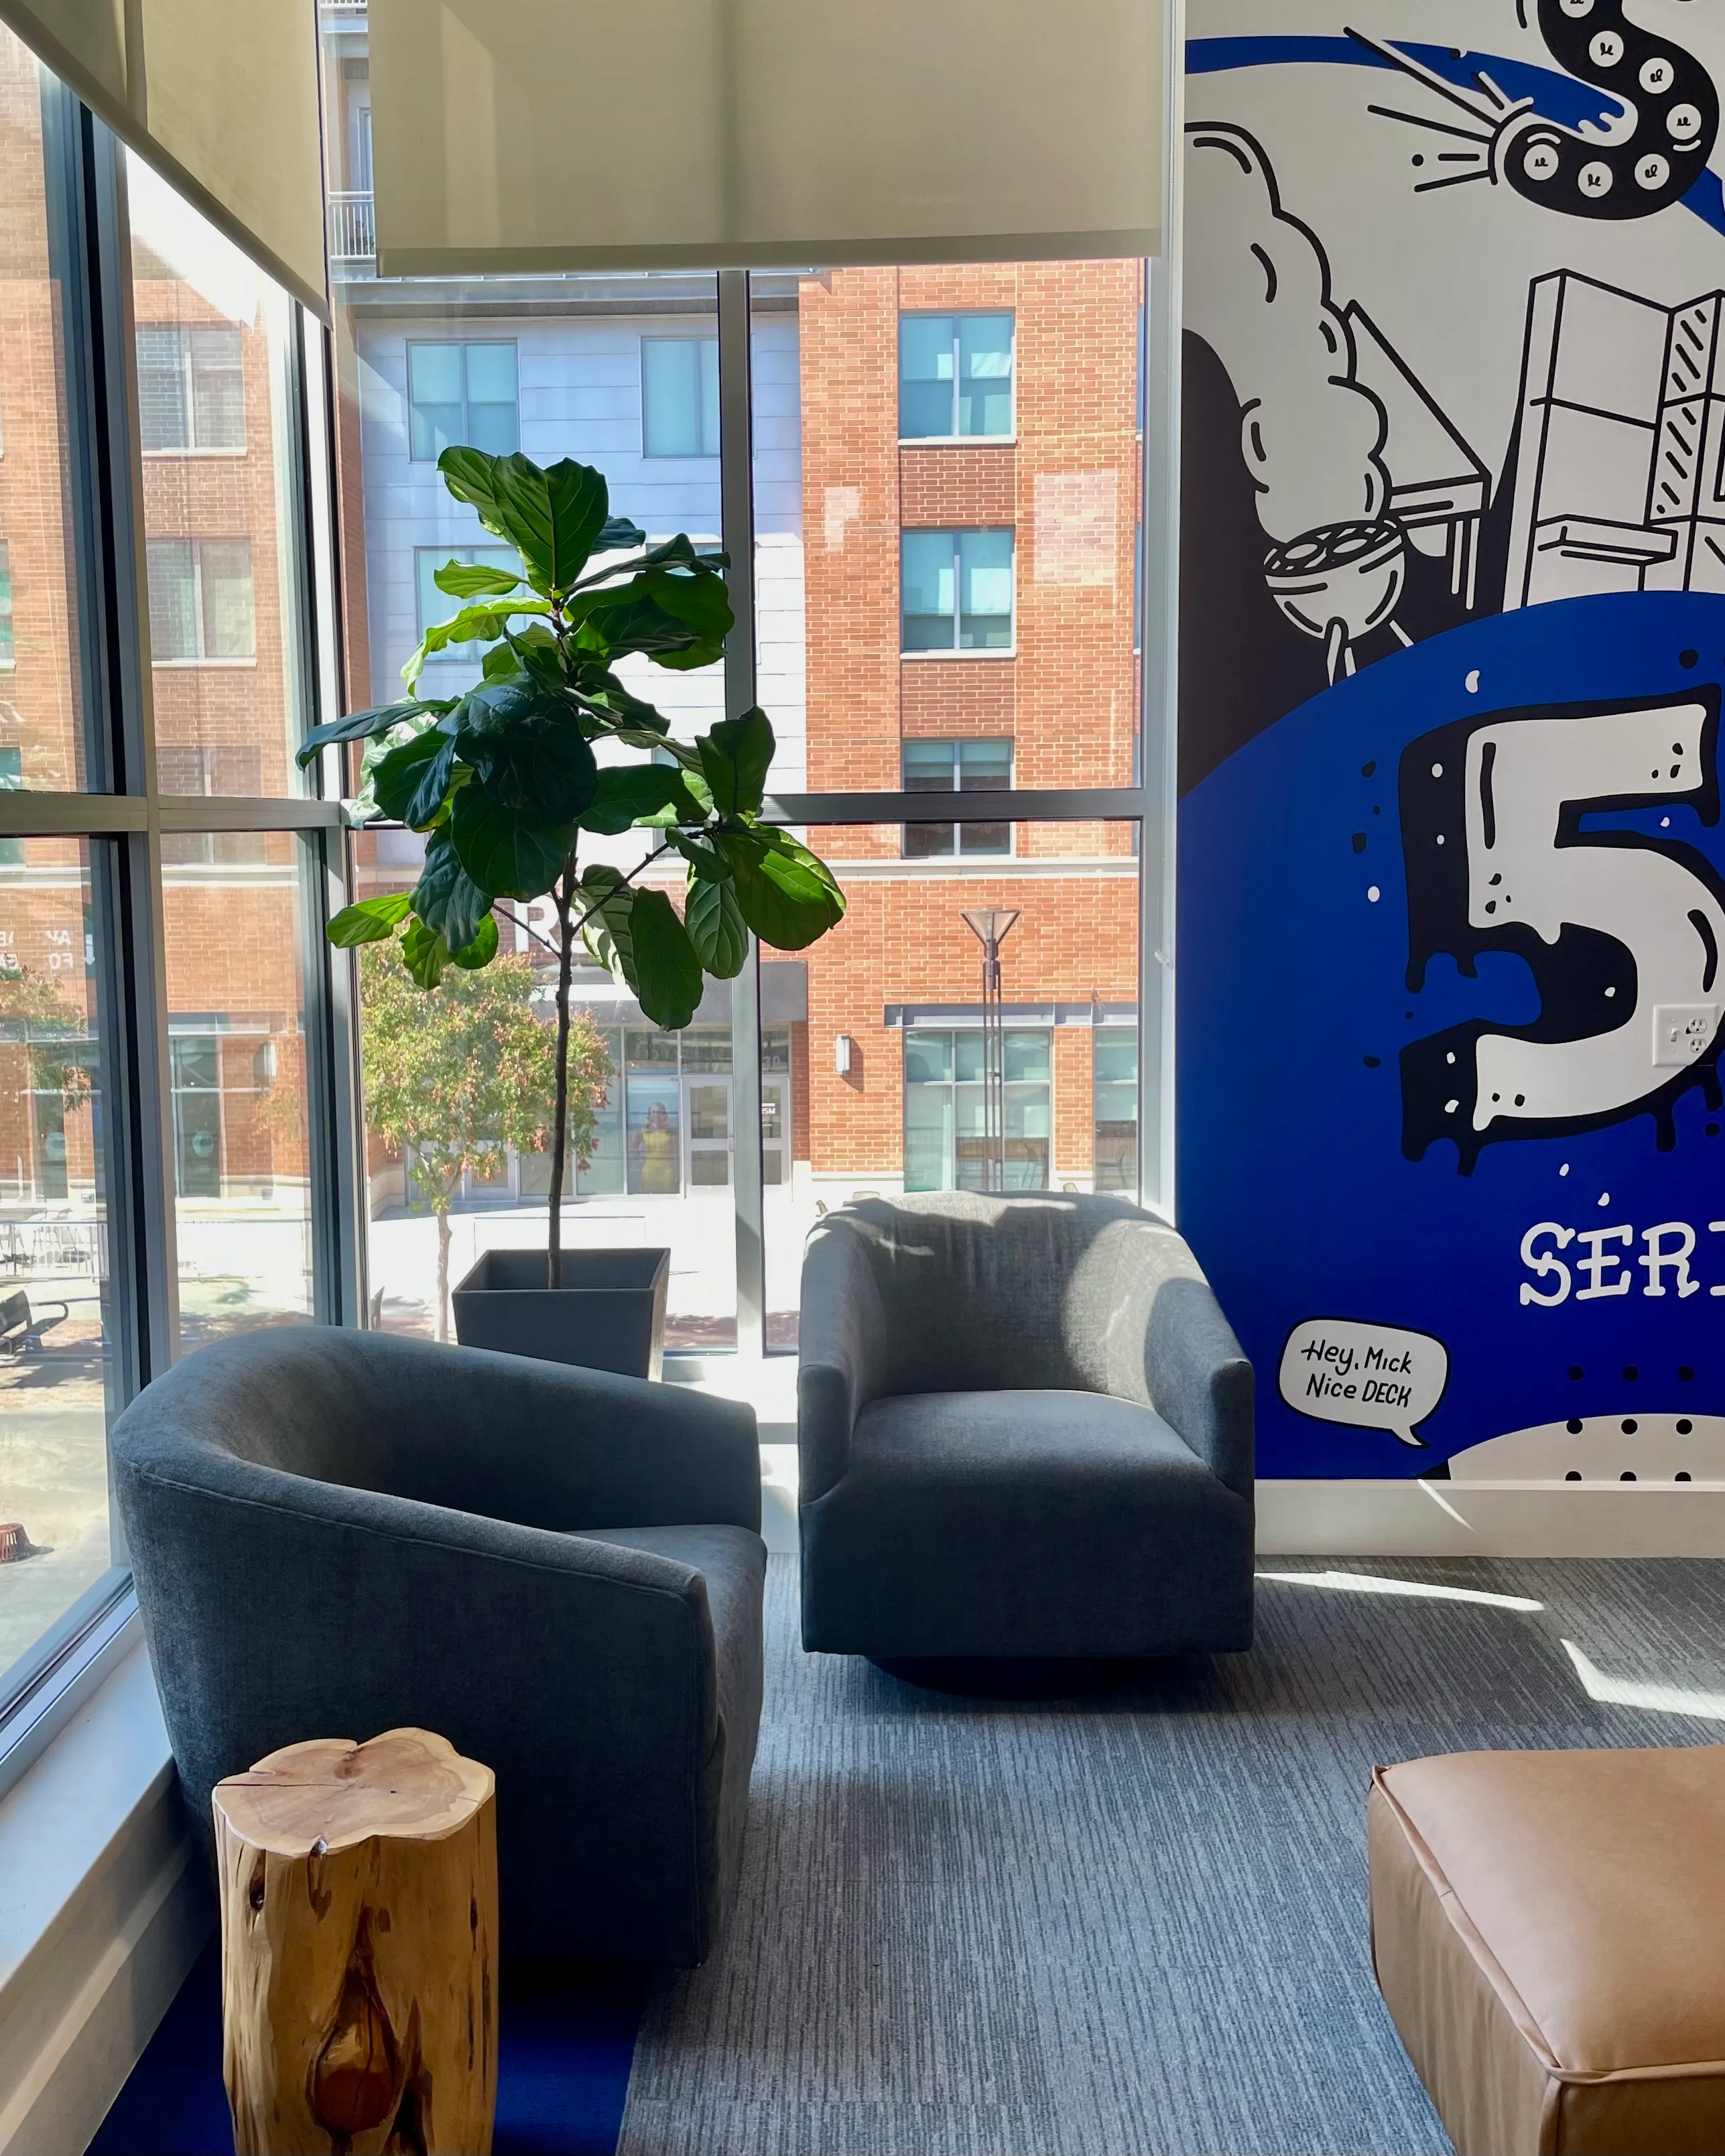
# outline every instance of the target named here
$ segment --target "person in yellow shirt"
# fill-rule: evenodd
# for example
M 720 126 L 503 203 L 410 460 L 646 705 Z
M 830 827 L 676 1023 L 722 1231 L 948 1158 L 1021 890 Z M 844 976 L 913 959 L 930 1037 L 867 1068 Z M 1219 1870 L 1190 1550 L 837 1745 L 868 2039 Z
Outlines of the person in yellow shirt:
M 675 1194 L 678 1187 L 677 1137 L 662 1102 L 655 1101 L 650 1106 L 644 1127 L 637 1132 L 632 1142 L 639 1163 L 639 1188 L 644 1194 Z

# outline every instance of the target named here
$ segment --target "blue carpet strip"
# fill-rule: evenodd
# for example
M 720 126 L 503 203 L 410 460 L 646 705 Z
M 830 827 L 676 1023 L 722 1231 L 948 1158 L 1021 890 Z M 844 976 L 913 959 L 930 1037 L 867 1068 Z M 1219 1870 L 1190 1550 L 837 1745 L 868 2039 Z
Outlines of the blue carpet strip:
M 494 2156 L 613 2156 L 617 2147 L 639 2026 L 654 1978 L 649 1969 L 583 1966 L 544 1972 L 506 1973 L 500 2010 L 498 2097 Z M 234 2142 L 223 2081 L 219 1957 L 213 1940 L 199 1958 L 90 2146 L 90 2156 L 233 2156 Z

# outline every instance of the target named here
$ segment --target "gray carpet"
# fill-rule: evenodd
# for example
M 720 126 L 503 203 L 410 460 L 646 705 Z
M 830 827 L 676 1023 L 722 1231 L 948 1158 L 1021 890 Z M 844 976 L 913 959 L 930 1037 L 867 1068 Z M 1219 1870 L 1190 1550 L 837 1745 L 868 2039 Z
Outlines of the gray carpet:
M 1449 2146 L 1377 1998 L 1367 1952 L 1363 1811 L 1370 1765 L 1444 1749 L 1708 1743 L 1725 1734 L 1725 1563 L 1264 1560 L 1265 1572 L 1363 1573 L 1536 1599 L 1539 1610 L 1261 1580 L 1258 1644 L 1250 1656 L 1167 1666 L 1126 1691 L 1056 1705 L 959 1702 L 911 1688 L 856 1660 L 803 1656 L 797 1644 L 794 1560 L 773 1558 L 769 1575 L 768 1699 L 739 1902 L 726 1941 L 706 1969 L 666 1982 L 643 2028 L 621 2142 L 631 2156 L 1256 2156 L 1256 2152 L 1444 2152 Z

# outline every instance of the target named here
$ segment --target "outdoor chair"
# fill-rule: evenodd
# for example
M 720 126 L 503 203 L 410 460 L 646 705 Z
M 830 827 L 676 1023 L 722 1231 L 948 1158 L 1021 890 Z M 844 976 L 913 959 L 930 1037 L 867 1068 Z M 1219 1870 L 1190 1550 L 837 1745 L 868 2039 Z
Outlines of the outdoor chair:
M 43 1334 L 66 1321 L 69 1306 L 63 1301 L 53 1305 L 54 1315 L 44 1316 L 39 1309 L 33 1312 L 27 1292 L 18 1289 L 0 1297 L 0 1356 L 13 1359 L 43 1352 Z
M 1185 1650 L 1244 1650 L 1253 1631 L 1253 1373 L 1187 1245 L 1169 1225 L 1126 1201 L 1103 1196 L 945 1194 L 859 1204 L 819 1220 L 807 1245 L 803 1278 L 798 1402 L 803 1645 L 886 1661 L 1147 1657 Z
M 366 1739 L 403 1725 L 432 1730 L 496 1774 L 501 1948 L 506 1956 L 696 1964 L 711 1949 L 738 1861 L 762 1698 L 763 1550 L 756 1419 L 746 1405 L 610 1373 L 351 1330 L 301 1327 L 260 1330 L 191 1353 L 148 1388 L 114 1425 L 114 1475 L 146 1631 L 192 1825 L 213 1864 L 212 1787 L 278 1748 L 316 1737 Z

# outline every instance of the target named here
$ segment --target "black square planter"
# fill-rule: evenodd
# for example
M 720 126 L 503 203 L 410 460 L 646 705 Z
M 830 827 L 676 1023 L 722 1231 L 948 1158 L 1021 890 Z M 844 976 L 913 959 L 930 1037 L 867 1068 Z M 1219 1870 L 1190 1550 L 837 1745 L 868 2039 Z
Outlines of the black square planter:
M 548 1256 L 545 1250 L 495 1250 L 485 1253 L 451 1293 L 456 1332 L 459 1343 L 657 1380 L 660 1378 L 670 1252 L 663 1247 L 565 1250 L 562 1260 L 562 1286 L 555 1291 L 547 1286 Z

